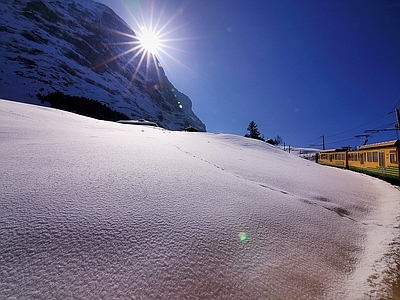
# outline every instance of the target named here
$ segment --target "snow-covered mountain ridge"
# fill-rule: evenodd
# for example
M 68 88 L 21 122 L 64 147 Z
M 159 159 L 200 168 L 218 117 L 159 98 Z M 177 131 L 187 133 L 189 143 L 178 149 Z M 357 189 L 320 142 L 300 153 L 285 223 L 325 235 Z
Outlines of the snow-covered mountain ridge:
M 188 126 L 194 127 L 201 131 L 205 131 L 205 126 L 192 110 L 192 102 L 186 95 L 177 90 L 167 78 L 161 65 L 150 62 L 147 69 L 146 63 L 139 64 L 141 55 L 133 58 L 136 52 L 128 51 L 133 47 L 126 42 L 132 42 L 132 38 L 116 33 L 120 32 L 135 35 L 132 29 L 107 6 L 90 0 L 83 1 L 23 0 L 10 1 L 0 0 L 0 63 L 2 67 L 0 74 L 0 97 L 7 99 L 32 103 L 39 103 L 36 96 L 39 92 L 42 96 L 55 91 L 74 96 L 80 96 L 100 101 L 115 110 L 123 113 L 134 119 L 147 119 L 171 130 L 180 130 Z

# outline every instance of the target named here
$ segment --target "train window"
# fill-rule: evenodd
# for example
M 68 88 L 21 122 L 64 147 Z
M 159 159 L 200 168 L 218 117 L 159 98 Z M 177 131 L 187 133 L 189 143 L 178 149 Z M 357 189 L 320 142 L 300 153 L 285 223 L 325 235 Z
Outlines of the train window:
M 346 160 L 344 158 L 344 154 L 340 153 L 339 154 L 335 154 L 335 160 Z
M 372 156 L 373 160 L 371 161 L 375 162 L 378 162 L 378 152 L 372 152 Z
M 397 160 L 396 151 L 390 151 L 390 163 L 395 164 L 397 164 Z
M 372 162 L 373 161 L 372 156 L 372 152 L 368 152 L 367 155 L 367 160 L 368 162 Z
M 385 155 L 384 151 L 380 151 L 382 152 L 379 152 L 379 166 L 381 167 L 385 167 Z
M 365 158 L 365 153 L 359 153 L 358 155 L 358 159 L 361 164 L 364 164 Z

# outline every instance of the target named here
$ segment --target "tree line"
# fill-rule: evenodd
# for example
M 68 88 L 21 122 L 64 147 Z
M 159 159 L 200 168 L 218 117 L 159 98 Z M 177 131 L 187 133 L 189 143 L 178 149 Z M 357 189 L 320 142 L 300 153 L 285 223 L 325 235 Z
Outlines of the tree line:
M 245 137 L 256 139 L 267 142 L 268 143 L 276 146 L 282 143 L 282 139 L 278 134 L 275 139 L 270 138 L 266 140 L 261 134 L 259 130 L 258 129 L 258 125 L 253 121 L 251 121 L 248 126 L 247 129 L 248 133 L 245 134 Z
M 102 120 L 112 121 L 116 121 L 124 119 L 128 119 L 130 118 L 126 115 L 110 108 L 98 101 L 84 97 L 66 95 L 59 91 L 55 91 L 46 95 L 37 94 L 38 99 L 43 103 L 48 102 L 52 108 L 55 108 L 67 111 L 94 118 Z

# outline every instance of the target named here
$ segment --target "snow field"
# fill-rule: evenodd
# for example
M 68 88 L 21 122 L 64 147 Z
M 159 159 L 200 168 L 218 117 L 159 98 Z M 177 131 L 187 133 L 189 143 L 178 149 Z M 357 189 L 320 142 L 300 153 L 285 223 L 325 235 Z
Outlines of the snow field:
M 232 135 L 204 133 L 173 132 L 158 128 L 120 124 L 96 120 L 53 109 L 0 100 L 0 214 L 1 254 L 0 293 L 7 298 L 161 299 L 364 299 L 367 295 L 378 296 L 372 293 L 368 277 L 384 272 L 385 265 L 377 263 L 385 254 L 396 231 L 400 192 L 389 184 L 361 174 L 317 165 L 262 142 Z

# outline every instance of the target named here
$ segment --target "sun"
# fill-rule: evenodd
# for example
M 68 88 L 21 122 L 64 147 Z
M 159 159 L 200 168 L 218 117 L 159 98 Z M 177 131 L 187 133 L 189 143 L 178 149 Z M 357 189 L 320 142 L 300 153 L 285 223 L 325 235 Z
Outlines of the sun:
M 144 26 L 141 27 L 141 31 L 142 32 L 138 33 L 138 40 L 139 44 L 143 51 L 147 52 L 149 54 L 156 55 L 159 51 L 161 46 L 160 42 L 160 38 L 158 34 L 155 32 L 148 29 Z
M 104 65 L 124 56 L 128 58 L 125 63 L 124 68 L 131 64 L 136 65 L 134 73 L 132 74 L 131 83 L 141 79 L 147 80 L 149 74 L 156 70 L 161 83 L 163 71 L 168 62 L 176 64 L 190 71 L 190 67 L 180 61 L 173 53 L 185 52 L 176 44 L 195 39 L 197 37 L 182 37 L 179 33 L 187 24 L 181 23 L 179 18 L 184 11 L 180 9 L 170 16 L 165 16 L 166 6 L 166 1 L 164 8 L 159 10 L 158 16 L 155 15 L 155 7 L 154 0 L 144 0 L 144 3 L 150 3 L 145 14 L 140 5 L 134 10 L 130 10 L 127 6 L 126 8 L 130 18 L 127 25 L 129 28 L 125 32 L 120 30 L 110 29 L 109 30 L 121 36 L 121 41 L 112 42 L 112 44 L 123 49 L 121 52 L 103 61 L 100 66 Z M 146 73 L 138 75 L 143 65 Z M 183 106 L 178 102 L 179 107 Z

